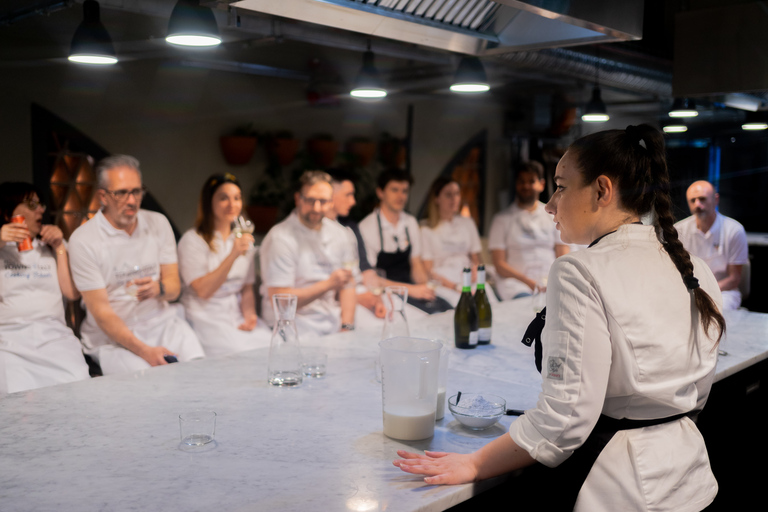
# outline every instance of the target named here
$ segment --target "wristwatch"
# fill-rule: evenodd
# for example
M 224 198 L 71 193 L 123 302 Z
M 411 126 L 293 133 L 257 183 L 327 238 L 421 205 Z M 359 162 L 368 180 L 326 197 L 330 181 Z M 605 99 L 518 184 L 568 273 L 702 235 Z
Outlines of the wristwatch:
M 158 280 L 160 292 L 159 296 L 163 297 L 165 294 L 165 288 L 163 282 L 160 280 Z
M 351 331 L 355 330 L 355 324 L 350 324 L 344 323 L 341 325 L 341 329 L 347 331 Z

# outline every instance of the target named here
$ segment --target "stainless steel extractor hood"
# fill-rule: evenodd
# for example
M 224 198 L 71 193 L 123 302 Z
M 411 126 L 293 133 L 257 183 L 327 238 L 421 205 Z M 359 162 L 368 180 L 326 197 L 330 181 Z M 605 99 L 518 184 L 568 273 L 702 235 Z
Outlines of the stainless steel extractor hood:
M 526 0 L 242 0 L 230 4 L 237 8 L 278 16 L 379 37 L 467 54 L 485 55 L 604 42 L 641 39 L 642 33 L 644 0 Z

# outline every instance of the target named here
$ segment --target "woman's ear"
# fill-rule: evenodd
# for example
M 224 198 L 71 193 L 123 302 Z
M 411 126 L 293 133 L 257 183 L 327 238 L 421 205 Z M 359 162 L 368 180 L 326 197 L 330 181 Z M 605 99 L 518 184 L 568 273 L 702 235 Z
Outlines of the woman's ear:
M 613 185 L 612 180 L 608 177 L 604 175 L 601 175 L 596 179 L 595 184 L 597 195 L 597 204 L 604 207 L 611 203 L 614 198 L 615 191 Z

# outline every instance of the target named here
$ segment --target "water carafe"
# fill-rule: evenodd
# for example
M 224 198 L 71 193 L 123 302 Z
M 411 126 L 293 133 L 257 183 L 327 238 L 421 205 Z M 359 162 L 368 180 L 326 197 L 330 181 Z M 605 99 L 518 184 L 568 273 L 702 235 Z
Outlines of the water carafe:
M 397 337 L 379 341 L 382 370 L 383 431 L 385 435 L 394 439 L 409 441 L 424 439 L 433 436 L 437 402 L 440 355 L 442 345 L 439 341 L 417 338 Z
M 274 294 L 272 298 L 275 320 L 271 341 L 268 368 L 268 383 L 275 386 L 296 386 L 301 384 L 303 377 L 301 367 L 302 359 L 299 339 L 295 322 L 295 317 L 297 305 L 297 296 L 290 294 Z

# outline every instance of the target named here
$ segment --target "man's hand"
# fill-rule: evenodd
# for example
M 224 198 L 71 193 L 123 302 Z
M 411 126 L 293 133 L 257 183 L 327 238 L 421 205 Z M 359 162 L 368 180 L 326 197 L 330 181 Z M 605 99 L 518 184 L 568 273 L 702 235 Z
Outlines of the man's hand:
M 166 348 L 161 346 L 154 347 L 150 346 L 145 346 L 138 355 L 152 366 L 156 366 L 168 364 L 163 357 L 166 355 L 171 355 L 175 356 L 175 354 Z
M 152 279 L 153 278 L 148 276 L 139 278 L 129 281 L 128 285 L 132 284 L 136 286 L 136 299 L 140 302 L 160 295 L 160 289 L 159 282 Z
M 409 295 L 416 299 L 420 299 L 430 301 L 435 300 L 436 296 L 434 291 L 425 284 L 421 284 L 417 285 L 409 285 Z
M 252 331 L 257 325 L 257 315 L 247 316 L 242 324 L 238 326 L 238 330 L 248 331 Z
M 337 269 L 331 273 L 328 279 L 332 287 L 335 291 L 339 291 L 344 288 L 347 284 L 351 280 L 353 276 L 351 270 L 341 269 Z

